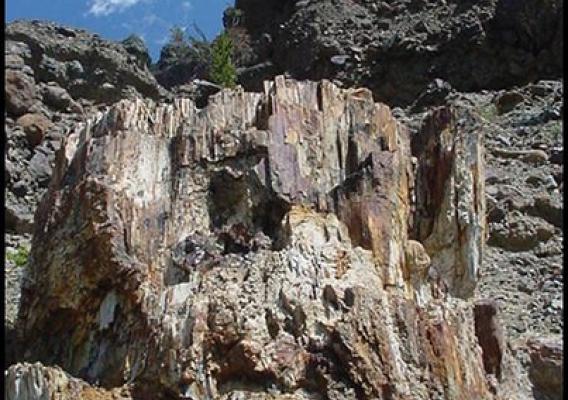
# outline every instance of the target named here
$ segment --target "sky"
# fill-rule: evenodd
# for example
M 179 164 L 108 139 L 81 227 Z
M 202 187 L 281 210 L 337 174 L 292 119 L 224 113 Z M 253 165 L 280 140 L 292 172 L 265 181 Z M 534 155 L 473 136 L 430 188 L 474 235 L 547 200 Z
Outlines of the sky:
M 181 26 L 191 33 L 195 32 L 192 28 L 194 23 L 202 30 L 209 39 L 214 38 L 222 28 L 222 14 L 224 9 L 235 2 L 231 0 L 5 0 L 6 23 L 17 19 L 35 19 L 52 21 L 73 27 L 82 28 L 99 35 L 103 38 L 113 40 L 121 40 L 134 33 L 142 37 L 149 49 L 152 61 L 156 62 L 159 57 L 160 50 L 168 39 L 170 28 L 175 25 Z

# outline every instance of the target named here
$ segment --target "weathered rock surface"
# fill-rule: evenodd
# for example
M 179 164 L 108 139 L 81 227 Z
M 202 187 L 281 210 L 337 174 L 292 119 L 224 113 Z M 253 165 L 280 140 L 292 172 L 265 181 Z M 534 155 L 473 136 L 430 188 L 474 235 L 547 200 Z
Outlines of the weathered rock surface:
M 85 382 L 70 376 L 58 367 L 46 367 L 39 363 L 32 364 L 22 363 L 10 367 L 5 374 L 5 392 L 4 396 L 6 400 L 28 400 L 47 399 L 70 400 L 80 399 L 89 400 L 108 400 L 129 399 L 131 398 L 126 388 L 112 391 L 107 391 L 103 389 L 93 387 Z
M 507 91 L 480 93 L 464 96 L 470 107 L 482 116 L 482 129 L 485 133 L 486 151 L 486 186 L 488 225 L 488 241 L 484 251 L 482 274 L 476 293 L 479 298 L 491 297 L 497 300 L 501 309 L 507 334 L 510 339 L 562 334 L 563 328 L 563 262 L 562 258 L 563 246 L 563 182 L 562 164 L 552 163 L 551 155 L 563 148 L 563 130 L 560 118 L 562 107 L 562 81 L 540 81 L 510 91 L 522 96 L 524 100 L 502 115 L 496 112 L 495 104 Z M 536 150 L 549 156 L 538 163 L 529 163 L 510 154 L 525 154 Z M 500 149 L 508 149 L 504 154 Z
M 336 79 L 347 86 L 360 85 L 370 88 L 377 99 L 391 105 L 410 105 L 434 81 L 441 79 L 460 91 L 474 91 L 509 88 L 542 79 L 556 79 L 562 77 L 562 30 L 563 0 L 538 1 L 482 0 L 466 1 L 447 0 L 424 1 L 327 0 L 285 1 L 237 0 L 231 14 L 239 16 L 231 20 L 237 40 L 244 36 L 247 44 L 238 49 L 236 59 L 242 63 L 242 83 L 251 88 L 257 88 L 272 74 L 288 73 L 297 79 Z
M 24 358 L 62 366 L 67 372 L 109 389 L 131 384 L 134 398 L 182 398 L 397 399 L 490 399 L 495 397 L 485 372 L 471 304 L 444 294 L 442 281 L 429 280 L 429 260 L 452 292 L 465 296 L 474 285 L 478 259 L 457 257 L 467 248 L 479 253 L 482 227 L 463 232 L 462 222 L 483 220 L 484 196 L 475 196 L 483 181 L 479 135 L 463 132 L 459 124 L 438 124 L 429 132 L 428 141 L 445 143 L 446 148 L 418 154 L 416 165 L 427 171 L 431 160 L 441 160 L 448 173 L 435 176 L 414 174 L 409 133 L 393 117 L 388 107 L 374 102 L 368 89 L 341 90 L 329 82 L 301 83 L 279 77 L 266 85 L 264 94 L 224 91 L 212 97 L 209 106 L 199 111 L 190 100 L 176 100 L 173 105 L 157 106 L 151 102 L 124 100 L 71 133 L 59 149 L 50 188 L 38 209 L 30 265 L 26 272 L 19 321 L 25 344 Z M 417 212 L 412 205 L 428 204 L 433 212 L 431 232 L 460 232 L 459 241 L 431 240 L 443 249 L 439 255 L 422 229 L 425 245 L 413 239 Z M 422 192 L 424 179 L 456 200 L 455 204 Z M 443 213 L 458 216 L 443 221 Z M 447 256 L 456 264 L 452 271 Z
M 412 144 L 412 153 L 417 158 L 416 175 L 416 214 L 413 222 L 415 238 L 424 243 L 427 252 L 432 255 L 432 263 L 447 282 L 451 295 L 467 298 L 472 296 L 480 273 L 479 269 L 485 235 L 485 213 L 484 158 L 483 135 L 471 113 L 458 114 L 449 107 L 442 107 L 428 113 L 423 120 L 420 130 L 414 137 Z
M 75 99 L 84 99 L 111 104 L 134 93 L 147 97 L 158 99 L 165 93 L 144 64 L 140 65 L 136 56 L 131 54 L 120 44 L 103 40 L 99 37 L 80 29 L 65 27 L 48 22 L 34 21 L 16 21 L 6 25 L 5 36 L 9 49 L 19 50 L 9 54 L 12 63 L 20 65 L 26 56 L 29 60 L 29 65 L 34 72 L 37 82 L 55 82 L 67 91 Z
M 530 339 L 527 344 L 529 349 L 531 363 L 529 369 L 529 376 L 533 385 L 533 392 L 536 399 L 547 399 L 554 400 L 563 398 L 563 345 L 562 338 L 547 338 L 539 337 Z
M 16 234 L 31 233 L 36 205 L 47 189 L 54 161 L 54 152 L 59 146 L 61 140 L 74 125 L 98 111 L 99 107 L 112 104 L 122 98 L 139 97 L 160 98 L 168 94 L 155 80 L 145 63 L 140 61 L 141 55 L 132 49 L 132 40 L 124 45 L 104 40 L 83 30 L 66 27 L 52 23 L 36 21 L 15 21 L 5 26 L 5 82 L 6 120 L 5 124 L 6 146 L 6 167 L 5 182 L 7 190 L 5 206 L 6 227 L 8 232 Z

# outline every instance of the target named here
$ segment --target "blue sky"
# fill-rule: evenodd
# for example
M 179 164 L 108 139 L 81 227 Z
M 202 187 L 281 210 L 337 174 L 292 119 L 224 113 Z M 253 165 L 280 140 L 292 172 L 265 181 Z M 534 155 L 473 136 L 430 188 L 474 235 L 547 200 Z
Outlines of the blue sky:
M 122 40 L 132 33 L 142 36 L 150 50 L 153 62 L 158 60 L 160 49 L 168 38 L 169 30 L 174 24 L 184 27 L 191 32 L 194 21 L 210 40 L 222 29 L 222 12 L 227 6 L 235 4 L 233 0 L 5 0 L 5 6 L 7 23 L 16 19 L 37 19 L 54 21 L 62 24 L 86 29 L 107 39 L 116 40 Z

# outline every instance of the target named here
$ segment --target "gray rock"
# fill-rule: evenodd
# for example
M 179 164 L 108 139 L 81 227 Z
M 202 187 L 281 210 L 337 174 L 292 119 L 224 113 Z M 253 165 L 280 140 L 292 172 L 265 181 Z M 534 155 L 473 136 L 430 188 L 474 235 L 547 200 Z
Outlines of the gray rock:
M 41 61 L 38 66 L 37 71 L 37 75 L 40 80 L 46 82 L 46 81 L 65 82 L 68 80 L 67 74 L 67 70 L 66 66 L 64 62 L 60 62 L 53 58 L 43 54 Z
M 551 224 L 562 229 L 563 225 L 563 204 L 561 200 L 553 197 L 549 195 L 540 195 L 534 199 L 534 204 L 531 206 L 525 208 L 531 214 L 542 218 Z
M 8 40 L 22 42 L 29 47 L 37 50 L 37 56 L 43 64 L 34 67 L 43 81 L 54 80 L 74 98 L 85 98 L 99 102 L 112 103 L 119 100 L 123 89 L 131 86 L 143 95 L 157 99 L 167 94 L 159 85 L 145 65 L 141 66 L 131 60 L 133 56 L 121 44 L 103 40 L 99 37 L 80 29 L 68 28 L 53 23 L 37 21 L 16 21 L 6 25 L 5 34 Z M 106 81 L 116 86 L 117 91 L 110 93 L 100 90 L 100 85 Z M 101 70 L 103 75 L 96 75 L 95 70 Z M 68 32 L 62 35 L 62 31 Z
M 37 152 L 35 153 L 30 161 L 29 166 L 30 173 L 32 174 L 33 179 L 37 181 L 41 187 L 46 187 L 51 177 L 52 168 L 49 161 L 48 156 L 42 152 Z
M 495 105 L 499 114 L 504 114 L 509 112 L 513 110 L 518 104 L 523 102 L 525 98 L 524 98 L 523 94 L 516 91 L 508 91 L 498 96 L 495 102 Z
M 50 84 L 44 88 L 43 93 L 43 100 L 47 105 L 52 107 L 57 110 L 62 111 L 66 111 L 73 101 L 72 97 L 69 94 L 65 89 L 55 85 L 56 84 Z
M 526 1 L 521 3 L 508 1 L 459 3 L 440 1 L 433 2 L 421 1 L 387 2 L 338 0 L 333 2 L 326 1 L 294 2 L 295 6 L 283 7 L 275 0 L 237 0 L 234 7 L 242 13 L 239 29 L 245 29 L 250 38 L 251 45 L 245 50 L 236 49 L 236 53 L 253 50 L 257 57 L 254 63 L 269 61 L 275 65 L 275 74 L 287 73 L 296 78 L 342 80 L 347 86 L 364 86 L 371 89 L 376 99 L 386 101 L 391 105 L 411 105 L 434 78 L 442 79 L 457 90 L 470 92 L 488 88 L 499 89 L 521 85 L 542 78 L 558 78 L 562 77 L 562 38 L 560 33 L 562 0 L 555 0 L 544 4 L 537 0 Z M 360 65 L 343 63 L 339 69 L 330 61 L 333 55 L 350 53 L 350 48 L 362 48 Z M 267 51 L 258 44 L 262 34 L 270 34 L 275 39 Z M 255 87 L 261 86 L 259 81 L 248 81 L 244 88 Z M 538 59 L 525 49 L 539 49 Z M 532 24 L 526 23 L 529 15 Z M 551 93 L 547 87 L 544 92 Z
M 135 57 L 138 63 L 142 68 L 150 66 L 151 61 L 148 49 L 142 38 L 136 35 L 132 35 L 127 38 L 121 42 L 127 51 Z
M 5 214 L 6 230 L 9 232 L 14 232 L 22 234 L 25 233 L 32 233 L 33 225 L 33 215 L 30 209 L 22 204 L 13 202 L 7 199 L 5 206 Z

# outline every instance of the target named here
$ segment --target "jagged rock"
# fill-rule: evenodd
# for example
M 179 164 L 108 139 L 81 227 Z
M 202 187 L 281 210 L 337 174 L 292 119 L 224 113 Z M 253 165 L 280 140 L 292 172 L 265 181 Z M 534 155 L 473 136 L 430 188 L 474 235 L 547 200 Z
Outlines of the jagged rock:
M 551 338 L 537 337 L 529 340 L 527 344 L 529 349 L 531 362 L 529 370 L 529 376 L 533 386 L 533 392 L 535 399 L 552 400 L 559 400 L 563 398 L 563 344 L 561 338 Z
M 59 147 L 59 142 L 76 122 L 94 113 L 101 104 L 110 104 L 124 97 L 135 96 L 147 96 L 158 99 L 166 92 L 157 83 L 146 66 L 137 66 L 133 55 L 126 51 L 122 45 L 104 40 L 83 30 L 64 27 L 54 23 L 35 21 L 19 21 L 5 24 L 5 59 L 6 63 L 5 80 L 6 121 L 5 128 L 7 170 L 5 174 L 6 196 L 5 211 L 7 230 L 14 233 L 31 232 L 36 205 L 44 194 L 50 180 L 55 149 Z
M 103 40 L 97 36 L 80 29 L 69 28 L 48 22 L 36 21 L 15 21 L 6 25 L 5 32 L 6 39 L 22 44 L 31 50 L 32 56 L 29 62 L 38 82 L 55 82 L 64 89 L 75 99 L 87 99 L 102 103 L 111 104 L 133 93 L 138 93 L 143 96 L 158 99 L 165 95 L 164 89 L 160 87 L 146 66 L 141 66 L 136 62 L 132 62 L 133 56 L 121 44 Z M 106 82 L 114 86 L 111 91 L 102 87 Z
M 30 160 L 29 165 L 29 170 L 34 180 L 37 181 L 40 187 L 46 187 L 51 177 L 52 169 L 48 156 L 44 153 L 40 151 L 37 151 Z
M 45 399 L 72 400 L 78 399 L 95 400 L 115 400 L 122 399 L 126 400 L 131 398 L 128 389 L 108 391 L 98 388 L 93 387 L 81 380 L 72 377 L 57 367 L 50 367 L 44 366 L 40 363 L 31 364 L 27 363 L 22 363 L 11 366 L 6 372 L 5 377 L 5 400 L 34 400 Z
M 485 220 L 484 156 L 483 137 L 475 118 L 469 112 L 453 110 L 449 107 L 441 107 L 427 114 L 423 121 L 420 131 L 413 137 L 412 152 L 417 159 L 416 172 L 416 197 L 415 202 L 416 214 L 413 221 L 414 229 L 413 235 L 423 244 L 432 261 L 449 285 L 449 289 L 453 295 L 466 298 L 471 296 L 478 278 L 480 262 L 486 233 Z
M 122 44 L 128 52 L 137 58 L 140 68 L 149 67 L 151 63 L 151 58 L 150 58 L 148 49 L 142 38 L 136 35 L 131 35 L 120 43 Z
M 245 30 L 251 43 L 241 51 L 256 54 L 253 65 L 270 61 L 274 66 L 274 74 L 287 73 L 297 79 L 339 79 L 349 86 L 360 85 L 370 88 L 377 99 L 391 105 L 411 105 L 434 79 L 442 79 L 457 90 L 471 92 L 486 89 L 498 90 L 534 82 L 540 79 L 562 78 L 562 22 L 563 0 L 555 0 L 544 2 L 534 0 L 519 2 L 500 0 L 462 2 L 441 0 L 384 2 L 339 0 L 302 2 L 285 1 L 236 0 L 234 10 L 240 14 L 235 26 Z M 258 86 L 267 76 L 258 75 L 256 82 L 249 77 L 243 84 Z M 261 38 L 268 34 L 273 40 L 266 45 Z M 548 91 L 548 85 L 534 90 Z
M 459 299 L 432 299 L 430 283 L 422 282 L 418 291 L 403 271 L 425 271 L 429 256 L 433 262 L 445 260 L 409 238 L 412 194 L 425 188 L 415 184 L 408 131 L 393 118 L 388 106 L 375 103 L 368 89 L 339 89 L 329 82 L 298 82 L 281 78 L 266 83 L 264 94 L 224 90 L 211 97 L 209 105 L 199 111 L 188 98 L 158 106 L 148 101 L 123 101 L 73 131 L 59 148 L 51 186 L 38 210 L 30 262 L 23 288 L 19 324 L 25 336 L 24 359 L 57 363 L 72 374 L 111 389 L 129 382 L 135 392 L 156 398 L 326 398 L 426 399 L 435 396 L 450 399 L 494 399 L 486 380 L 471 305 Z M 475 134 L 463 144 L 459 127 L 439 133 L 459 150 L 444 158 L 459 177 L 467 177 L 479 156 Z M 470 223 L 482 217 L 483 205 L 464 195 L 455 209 L 444 208 L 445 200 L 434 205 L 435 214 L 470 211 Z M 478 250 L 482 236 L 468 235 L 446 247 L 449 254 Z M 453 187 L 452 179 L 441 175 L 430 182 L 435 188 Z M 474 178 L 456 191 L 461 195 L 477 182 Z M 418 157 L 418 166 L 429 159 Z M 471 285 L 475 275 L 464 278 Z M 446 268 L 441 275 L 455 273 Z

